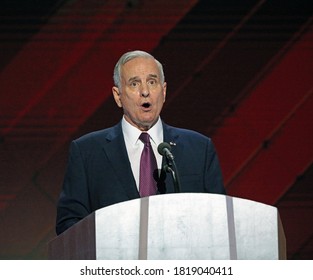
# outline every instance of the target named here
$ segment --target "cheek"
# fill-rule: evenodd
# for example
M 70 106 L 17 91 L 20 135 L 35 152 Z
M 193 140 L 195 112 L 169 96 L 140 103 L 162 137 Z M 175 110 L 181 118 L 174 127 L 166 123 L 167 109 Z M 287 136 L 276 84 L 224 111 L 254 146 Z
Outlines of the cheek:
M 131 96 L 129 95 L 125 95 L 122 101 L 123 107 L 132 108 L 132 107 L 136 107 L 136 103 L 137 105 L 136 101 L 137 99 L 135 95 Z
M 158 102 L 160 105 L 164 105 L 163 104 L 165 101 L 165 97 L 166 96 L 162 95 L 158 98 Z

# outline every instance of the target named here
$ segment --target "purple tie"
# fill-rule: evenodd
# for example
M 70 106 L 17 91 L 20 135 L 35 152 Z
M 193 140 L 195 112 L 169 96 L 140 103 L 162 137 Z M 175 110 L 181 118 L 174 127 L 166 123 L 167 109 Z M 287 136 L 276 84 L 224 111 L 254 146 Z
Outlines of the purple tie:
M 156 159 L 150 142 L 150 137 L 148 133 L 142 133 L 139 138 L 144 144 L 144 147 L 141 155 L 140 166 L 140 175 L 139 188 L 140 196 L 143 197 L 152 195 L 156 194 L 157 186 L 156 187 L 156 182 L 153 177 L 153 174 L 157 167 Z

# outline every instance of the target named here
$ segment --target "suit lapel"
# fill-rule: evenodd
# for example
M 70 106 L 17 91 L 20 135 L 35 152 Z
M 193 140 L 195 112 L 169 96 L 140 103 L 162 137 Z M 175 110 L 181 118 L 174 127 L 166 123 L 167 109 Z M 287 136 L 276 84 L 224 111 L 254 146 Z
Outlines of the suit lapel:
M 175 161 L 178 171 L 179 173 L 179 163 L 183 154 L 184 147 L 182 143 L 179 138 L 179 133 L 177 133 L 177 129 L 174 129 L 174 128 L 163 123 L 164 142 L 170 143 L 171 147 L 171 151 L 174 157 Z M 165 182 L 166 188 L 166 193 L 170 193 L 174 192 L 174 187 L 173 180 L 171 176 L 171 174 L 167 173 Z M 163 161 L 162 165 L 163 167 L 165 163 L 166 165 L 166 161 L 163 157 Z
M 121 183 L 130 199 L 139 198 L 139 193 L 137 189 L 134 177 L 132 171 L 127 152 L 122 131 L 121 124 L 119 124 L 112 128 L 112 132 L 108 134 L 106 138 L 107 142 L 103 146 L 103 150 L 111 164 L 111 165 L 115 172 L 118 179 Z
M 184 147 L 183 146 L 179 138 L 180 135 L 178 134 L 176 129 L 163 123 L 164 142 L 166 142 L 170 144 L 171 146 L 171 151 L 174 156 L 176 164 L 179 163 L 183 152 Z

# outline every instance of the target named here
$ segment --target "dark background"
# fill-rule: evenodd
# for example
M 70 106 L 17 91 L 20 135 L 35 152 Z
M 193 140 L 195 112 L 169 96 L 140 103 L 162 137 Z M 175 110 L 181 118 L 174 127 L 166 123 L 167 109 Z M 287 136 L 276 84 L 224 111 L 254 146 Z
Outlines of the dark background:
M 225 1 L 168 0 L 152 1 L 141 0 L 133 1 L 85 1 L 11 0 L 0 2 L 0 23 L 0 259 L 47 259 L 46 244 L 55 236 L 54 227 L 57 199 L 61 188 L 70 140 L 87 132 L 110 126 L 120 120 L 122 113 L 114 103 L 111 93 L 113 67 L 121 54 L 128 50 L 141 49 L 152 53 L 163 63 L 168 87 L 168 97 L 162 115 L 163 120 L 170 124 L 195 130 L 212 137 L 218 151 L 228 194 L 277 206 L 285 229 L 289 259 L 313 259 L 313 148 L 312 122 L 313 118 L 313 1 Z

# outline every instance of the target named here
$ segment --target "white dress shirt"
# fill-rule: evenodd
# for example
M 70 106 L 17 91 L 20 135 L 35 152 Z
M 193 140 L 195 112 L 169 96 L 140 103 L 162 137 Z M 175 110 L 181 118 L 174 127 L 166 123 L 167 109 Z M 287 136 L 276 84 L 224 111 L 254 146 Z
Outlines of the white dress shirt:
M 139 180 L 140 160 L 142 151 L 144 147 L 143 142 L 139 138 L 142 132 L 142 131 L 132 125 L 126 121 L 125 117 L 123 117 L 122 122 L 122 129 L 125 143 L 132 170 L 136 183 L 138 190 L 139 188 Z M 162 156 L 158 153 L 157 148 L 159 144 L 163 142 L 163 129 L 162 122 L 159 116 L 157 123 L 146 132 L 150 135 L 150 141 L 156 158 L 158 169 L 161 169 L 162 161 Z

